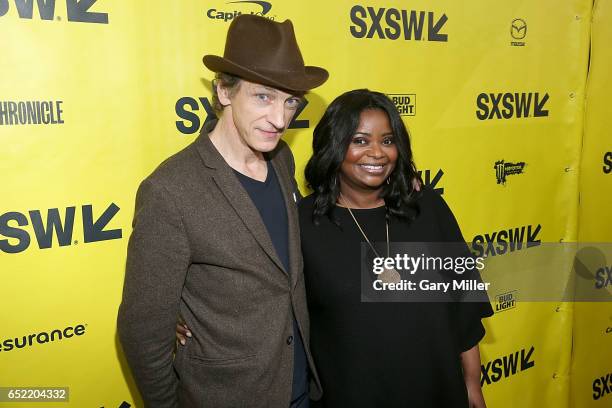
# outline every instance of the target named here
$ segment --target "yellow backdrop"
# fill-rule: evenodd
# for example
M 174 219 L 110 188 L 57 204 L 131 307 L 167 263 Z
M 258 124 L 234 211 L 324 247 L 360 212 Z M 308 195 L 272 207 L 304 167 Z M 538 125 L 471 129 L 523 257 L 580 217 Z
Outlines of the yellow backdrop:
M 425 183 L 439 190 L 456 214 L 466 239 L 493 256 L 505 256 L 497 241 L 511 234 L 535 251 L 539 242 L 585 241 L 604 242 L 612 239 L 612 160 L 610 94 L 612 8 L 605 1 L 557 0 L 499 2 L 442 0 L 264 1 L 54 1 L 0 0 L 0 37 L 4 46 L 0 64 L 0 168 L 3 178 L 0 211 L 1 330 L 0 335 L 0 387 L 52 386 L 70 388 L 70 407 L 125 407 L 141 405 L 116 337 L 116 315 L 121 295 L 126 250 L 137 184 L 165 158 L 191 142 L 210 113 L 210 81 L 213 75 L 200 63 L 203 54 L 222 54 L 225 34 L 231 19 L 240 13 L 258 13 L 278 21 L 292 19 L 306 62 L 328 68 L 331 81 L 307 96 L 308 103 L 285 136 L 295 154 L 300 188 L 307 193 L 302 171 L 311 152 L 312 130 L 329 101 L 346 90 L 365 87 L 391 95 L 411 132 L 416 161 Z M 521 292 L 509 288 L 503 293 L 489 293 L 497 314 L 486 321 L 487 335 L 481 344 L 483 388 L 489 407 L 570 407 L 603 406 L 610 403 L 612 347 L 612 315 L 609 303 L 521 302 Z M 571 264 L 557 278 L 571 280 Z M 44 406 L 62 406 L 66 403 L 40 403 Z

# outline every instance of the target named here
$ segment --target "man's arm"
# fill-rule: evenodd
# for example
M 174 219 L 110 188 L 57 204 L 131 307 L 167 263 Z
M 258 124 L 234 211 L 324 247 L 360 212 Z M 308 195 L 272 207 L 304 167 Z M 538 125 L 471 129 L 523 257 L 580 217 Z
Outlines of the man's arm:
M 177 379 L 172 366 L 176 322 L 178 317 L 181 292 L 190 260 L 189 246 L 181 217 L 170 195 L 164 188 L 146 181 L 141 184 L 137 196 L 132 235 L 129 240 L 123 297 L 118 316 L 118 333 L 127 359 L 146 406 L 163 407 L 174 407 L 178 406 L 177 395 Z

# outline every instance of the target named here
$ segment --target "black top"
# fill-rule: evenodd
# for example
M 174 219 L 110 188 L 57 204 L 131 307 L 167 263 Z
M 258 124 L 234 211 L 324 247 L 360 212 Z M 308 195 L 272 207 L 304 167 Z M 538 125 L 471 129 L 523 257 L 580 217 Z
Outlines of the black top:
M 361 242 L 366 242 L 346 209 L 339 207 L 334 208 L 334 216 L 341 226 L 334 225 L 327 217 L 320 218 L 320 226 L 315 226 L 312 219 L 313 195 L 300 201 L 300 220 L 307 292 L 311 326 L 311 348 L 323 387 L 323 398 L 312 406 L 319 407 L 451 408 L 468 406 L 459 353 L 469 349 L 478 343 L 485 333 L 480 318 L 492 315 L 490 303 L 361 303 L 360 259 Z M 390 242 L 461 242 L 463 239 L 455 218 L 443 199 L 435 192 L 425 188 L 417 201 L 420 211 L 416 219 L 411 223 L 391 217 L 389 225 Z M 385 207 L 352 211 L 372 242 L 386 242 Z
M 268 170 L 266 181 L 262 182 L 251 178 L 237 171 L 234 171 L 242 185 L 249 195 L 257 209 L 267 230 L 278 256 L 286 270 L 289 271 L 288 228 L 287 212 L 280 185 L 273 167 L 268 160 L 267 164 Z M 299 334 L 299 329 L 294 317 L 293 324 L 294 340 L 294 363 L 292 387 L 292 401 L 298 400 L 308 393 L 308 364 L 303 342 Z

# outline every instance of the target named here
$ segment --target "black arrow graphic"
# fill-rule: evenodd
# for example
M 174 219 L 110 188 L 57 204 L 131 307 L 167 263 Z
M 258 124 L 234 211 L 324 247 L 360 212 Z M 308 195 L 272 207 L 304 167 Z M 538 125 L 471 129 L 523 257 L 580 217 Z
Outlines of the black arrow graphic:
M 92 12 L 88 11 L 97 0 L 66 0 L 68 20 L 74 22 L 96 23 L 103 24 L 108 24 L 108 13 Z
M 439 41 L 448 42 L 448 34 L 440 34 L 439 32 L 444 25 L 448 19 L 444 13 L 440 19 L 433 25 L 433 12 L 429 12 L 428 15 L 428 41 Z
M 533 232 L 531 229 L 531 224 L 529 227 L 528 225 L 527 242 L 527 248 L 531 247 L 538 246 L 542 243 L 540 239 L 536 239 L 541 229 L 541 224 L 538 224 Z
M 534 117 L 545 117 L 549 115 L 549 111 L 548 110 L 544 110 L 543 108 L 549 98 L 549 97 L 548 93 L 546 93 L 541 101 L 539 99 L 539 94 L 537 93 L 535 94 L 536 104 L 534 108 Z
M 444 174 L 443 170 L 441 169 L 440 168 L 434 177 L 432 181 L 431 176 L 431 171 L 429 170 L 425 170 L 425 176 L 423 181 L 424 185 L 429 187 L 439 194 L 443 194 L 444 192 L 444 188 L 442 187 L 435 188 L 437 184 L 440 180 Z M 418 171 L 419 176 L 422 176 L 422 171 Z
M 119 239 L 122 237 L 122 229 L 116 229 L 104 231 L 104 229 L 109 222 L 120 209 L 116 204 L 111 203 L 101 216 L 94 222 L 93 217 L 92 205 L 84 205 L 82 208 L 84 239 L 86 243 L 102 241 L 108 240 Z
M 531 360 L 531 356 L 534 351 L 534 346 L 532 346 L 527 354 L 525 356 L 525 349 L 521 350 L 521 371 L 527 370 L 535 365 L 535 361 L 529 361 Z

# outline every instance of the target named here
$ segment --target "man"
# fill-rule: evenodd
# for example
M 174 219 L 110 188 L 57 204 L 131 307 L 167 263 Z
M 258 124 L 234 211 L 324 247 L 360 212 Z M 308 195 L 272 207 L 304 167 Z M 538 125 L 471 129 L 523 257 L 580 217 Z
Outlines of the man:
M 321 395 L 321 389 L 308 347 L 308 321 L 302 268 L 296 200 L 299 195 L 294 178 L 294 163 L 290 150 L 280 138 L 299 106 L 303 93 L 327 81 L 328 73 L 323 68 L 305 66 L 290 21 L 278 23 L 254 15 L 243 15 L 235 19 L 228 29 L 224 57 L 206 55 L 203 64 L 216 73 L 213 102 L 220 111 L 219 120 L 206 125 L 195 142 L 160 165 L 141 185 L 137 194 L 132 236 L 129 243 L 123 298 L 119 311 L 118 330 L 125 354 L 146 405 L 152 407 L 308 407 L 308 390 L 314 399 Z M 173 355 L 176 322 L 179 314 L 197 336 Z

